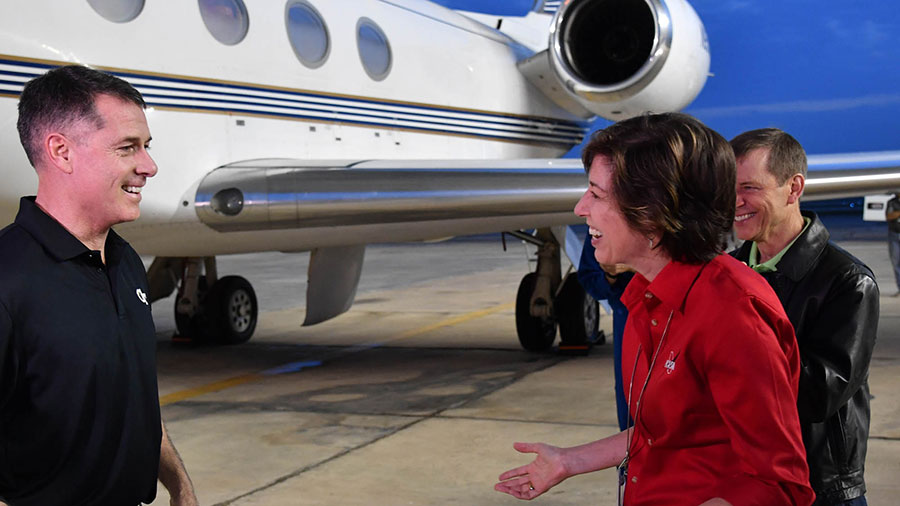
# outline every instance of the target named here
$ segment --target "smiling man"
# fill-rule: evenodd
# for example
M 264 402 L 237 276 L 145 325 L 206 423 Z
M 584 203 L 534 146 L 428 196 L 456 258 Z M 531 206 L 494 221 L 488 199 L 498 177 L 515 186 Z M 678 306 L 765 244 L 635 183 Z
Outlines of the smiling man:
M 196 505 L 194 489 L 160 419 L 155 361 L 156 345 L 155 330 L 146 294 L 149 290 L 142 262 L 134 250 L 110 228 L 114 225 L 139 218 L 142 187 L 158 170 L 147 150 L 151 141 L 142 97 L 131 85 L 113 76 L 78 65 L 54 69 L 26 84 L 20 99 L 18 125 L 21 142 L 39 180 L 36 197 L 22 197 L 16 221 L 0 232 L 0 499 L 12 505 L 135 505 L 155 499 L 157 478 L 169 489 L 173 505 Z
M 867 377 L 876 335 L 879 312 L 879 292 L 872 273 L 862 262 L 829 241 L 829 233 L 815 213 L 800 211 L 799 201 L 804 189 L 807 169 L 806 155 L 802 147 L 792 136 L 778 129 L 770 128 L 742 133 L 731 141 L 737 160 L 737 191 L 735 227 L 738 238 L 746 242 L 733 255 L 761 274 L 776 292 L 795 330 L 801 358 L 798 409 L 812 486 L 817 495 L 816 505 L 866 505 L 864 470 L 870 413 Z

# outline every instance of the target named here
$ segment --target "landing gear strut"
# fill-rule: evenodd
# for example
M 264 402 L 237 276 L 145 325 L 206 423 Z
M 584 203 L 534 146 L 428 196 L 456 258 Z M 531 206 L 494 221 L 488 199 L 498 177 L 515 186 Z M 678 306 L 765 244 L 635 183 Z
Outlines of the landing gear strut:
M 549 229 L 538 229 L 533 236 L 522 233 L 514 233 L 513 235 L 538 246 L 536 271 L 527 275 L 522 279 L 517 293 L 516 312 L 516 325 L 518 338 L 523 348 L 529 351 L 543 351 L 550 348 L 555 340 L 557 323 L 555 316 L 553 297 L 560 283 L 561 274 L 559 244 Z

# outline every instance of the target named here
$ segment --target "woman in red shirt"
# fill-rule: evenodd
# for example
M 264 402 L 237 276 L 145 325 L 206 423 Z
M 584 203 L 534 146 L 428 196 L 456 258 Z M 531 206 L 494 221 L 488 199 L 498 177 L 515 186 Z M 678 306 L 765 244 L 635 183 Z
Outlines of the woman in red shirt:
M 495 489 L 522 499 L 533 499 L 570 476 L 619 466 L 621 500 L 630 505 L 742 505 L 811 504 L 813 500 L 796 407 L 799 357 L 792 328 L 774 292 L 760 276 L 721 251 L 731 229 L 735 208 L 735 159 L 727 140 L 688 115 L 669 113 L 628 119 L 596 133 L 582 153 L 590 185 L 574 211 L 588 222 L 597 261 L 603 264 L 628 263 L 637 273 L 621 298 L 630 311 L 623 344 L 622 371 L 633 427 L 616 435 L 576 447 L 560 448 L 541 443 L 515 443 L 517 451 L 538 454 L 532 463 L 503 473 Z

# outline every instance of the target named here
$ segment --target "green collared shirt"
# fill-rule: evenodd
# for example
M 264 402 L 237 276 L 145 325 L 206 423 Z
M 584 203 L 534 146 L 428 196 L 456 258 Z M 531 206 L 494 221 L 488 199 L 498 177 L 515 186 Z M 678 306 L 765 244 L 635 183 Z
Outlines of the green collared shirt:
M 766 272 L 776 272 L 777 270 L 776 265 L 799 237 L 808 227 L 811 222 L 811 218 L 805 217 L 804 218 L 805 225 L 799 234 L 785 247 L 778 253 L 767 261 L 762 263 L 758 263 L 759 255 L 757 242 L 753 241 L 748 260 L 748 265 L 757 272 L 761 273 Z

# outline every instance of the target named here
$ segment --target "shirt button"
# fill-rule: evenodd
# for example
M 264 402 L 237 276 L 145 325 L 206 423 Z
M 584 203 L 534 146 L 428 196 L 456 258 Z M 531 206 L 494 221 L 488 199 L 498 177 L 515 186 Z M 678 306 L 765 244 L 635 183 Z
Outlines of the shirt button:
M 633 483 L 637 483 L 637 478 L 636 476 L 632 476 L 631 480 Z
M 653 445 L 653 441 L 652 438 L 648 438 L 647 441 L 648 445 L 651 446 Z
M 648 299 L 654 298 L 653 297 L 652 293 L 648 292 L 645 292 L 644 296 Z
M 650 322 L 652 326 L 657 326 L 658 324 L 658 323 L 656 319 L 652 319 L 651 322 Z

